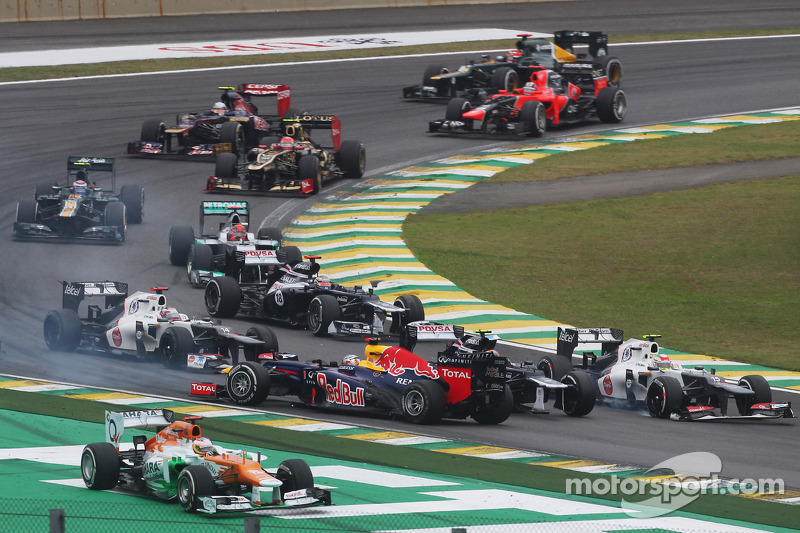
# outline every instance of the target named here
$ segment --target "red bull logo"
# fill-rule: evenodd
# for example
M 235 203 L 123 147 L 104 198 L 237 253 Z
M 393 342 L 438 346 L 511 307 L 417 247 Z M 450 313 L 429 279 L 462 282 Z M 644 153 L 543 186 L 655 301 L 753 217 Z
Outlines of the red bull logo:
M 436 368 L 426 361 L 405 349 L 397 347 L 387 347 L 377 361 L 376 364 L 390 374 L 396 376 L 403 374 L 406 370 L 410 370 L 420 377 L 427 377 L 431 379 L 439 379 L 439 374 Z
M 348 383 L 337 378 L 335 386 L 328 384 L 326 375 L 323 373 L 317 373 L 317 381 L 318 385 L 325 390 L 328 401 L 339 405 L 348 406 L 365 407 L 364 393 L 365 389 L 358 387 L 353 390 Z

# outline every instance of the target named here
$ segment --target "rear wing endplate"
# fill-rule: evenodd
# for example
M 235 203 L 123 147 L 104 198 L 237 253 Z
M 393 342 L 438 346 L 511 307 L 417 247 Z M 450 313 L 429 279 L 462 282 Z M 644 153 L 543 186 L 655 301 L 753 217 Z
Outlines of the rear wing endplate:
M 118 449 L 120 438 L 124 433 L 125 429 L 132 428 L 145 428 L 149 427 L 156 428 L 169 426 L 174 420 L 174 412 L 166 409 L 156 409 L 152 410 L 140 410 L 120 412 L 105 411 L 106 442 L 113 443 Z
M 600 344 L 602 352 L 606 353 L 623 342 L 623 330 L 614 328 L 565 328 L 559 327 L 557 331 L 557 354 L 571 357 L 578 344 Z
M 237 90 L 243 94 L 254 96 L 277 96 L 277 105 L 278 115 L 282 117 L 289 110 L 291 98 L 290 95 L 291 92 L 289 86 L 281 84 L 263 84 L 247 83 L 239 86 Z
M 293 125 L 297 123 L 301 124 L 304 130 L 321 129 L 330 129 L 334 150 L 339 150 L 341 141 L 341 123 L 338 115 L 328 115 L 296 114 L 284 116 L 281 125 L 281 133 L 286 134 L 287 127 L 294 127 Z
M 441 340 L 450 341 L 457 340 L 464 335 L 464 326 L 437 323 L 428 321 L 416 321 L 408 324 L 401 332 L 400 346 L 411 352 L 418 341 L 434 341 Z
M 608 35 L 602 32 L 592 31 L 583 31 L 561 30 L 554 32 L 554 44 L 564 49 L 570 50 L 574 44 L 585 44 L 589 45 L 589 52 L 592 57 L 596 57 L 608 54 Z
M 112 281 L 94 282 L 72 282 L 62 281 L 62 307 L 75 310 L 77 313 L 81 301 L 87 296 L 106 296 L 106 307 L 110 307 L 124 301 L 128 294 L 128 283 Z

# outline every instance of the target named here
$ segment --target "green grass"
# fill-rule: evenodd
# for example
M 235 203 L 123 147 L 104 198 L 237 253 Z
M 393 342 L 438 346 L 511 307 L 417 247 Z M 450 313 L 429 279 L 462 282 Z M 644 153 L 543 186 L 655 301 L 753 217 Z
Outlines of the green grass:
M 433 270 L 477 297 L 539 316 L 584 327 L 599 326 L 621 327 L 628 337 L 660 332 L 666 347 L 781 368 L 800 370 L 795 346 L 800 291 L 800 175 L 788 177 L 717 185 L 698 189 L 625 198 L 453 215 L 415 215 L 407 219 L 402 234 L 415 256 Z M 550 157 L 499 175 L 516 174 L 516 179 L 546 179 L 591 173 L 594 167 L 604 172 L 780 157 L 798 156 L 800 125 L 796 122 L 772 125 L 745 126 L 709 135 L 691 135 L 617 145 Z M 746 147 L 748 138 L 761 149 Z M 470 235 L 469 246 L 464 246 L 464 235 Z

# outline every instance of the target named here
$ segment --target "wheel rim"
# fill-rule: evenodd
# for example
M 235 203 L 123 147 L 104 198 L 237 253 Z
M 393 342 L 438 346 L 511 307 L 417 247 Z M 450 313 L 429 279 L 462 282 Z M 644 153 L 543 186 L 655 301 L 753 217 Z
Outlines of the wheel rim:
M 572 376 L 566 376 L 562 382 L 567 382 L 568 387 L 564 389 L 563 398 L 563 410 L 568 413 L 574 411 L 577 404 L 577 384 Z
M 96 466 L 92 452 L 88 452 L 83 455 L 81 462 L 81 470 L 83 478 L 85 482 L 92 483 L 94 479 L 96 471 Z
M 216 313 L 218 310 L 220 298 L 219 297 L 219 292 L 215 282 L 210 283 L 205 295 L 206 305 L 208 309 L 212 313 Z
M 57 322 L 51 318 L 47 318 L 45 322 L 44 333 L 45 341 L 48 346 L 53 346 L 57 344 L 59 339 L 62 334 L 60 326 Z
M 171 335 L 168 334 L 164 336 L 164 341 L 162 347 L 162 351 L 164 359 L 168 363 L 173 361 L 175 358 L 175 349 L 174 344 L 171 338 Z
M 624 96 L 622 93 L 618 93 L 615 99 L 614 104 L 614 112 L 616 117 L 620 119 L 623 118 L 626 110 L 626 101 Z
M 666 394 L 664 390 L 659 387 L 660 390 L 654 394 L 648 397 L 648 407 L 650 412 L 658 414 L 662 414 L 666 400 Z
M 322 307 L 319 303 L 319 301 L 315 299 L 311 304 L 309 310 L 309 325 L 311 330 L 315 332 L 319 330 L 322 320 Z
M 404 409 L 410 416 L 419 416 L 424 407 L 424 399 L 422 395 L 419 391 L 413 390 L 407 392 L 403 400 Z
M 177 490 L 179 499 L 184 506 L 188 505 L 192 502 L 193 498 L 193 491 L 191 485 L 186 477 L 181 477 L 178 481 L 178 486 Z
M 252 387 L 252 380 L 249 375 L 243 372 L 238 372 L 231 378 L 231 392 L 235 394 L 237 397 L 241 397 L 245 396 Z

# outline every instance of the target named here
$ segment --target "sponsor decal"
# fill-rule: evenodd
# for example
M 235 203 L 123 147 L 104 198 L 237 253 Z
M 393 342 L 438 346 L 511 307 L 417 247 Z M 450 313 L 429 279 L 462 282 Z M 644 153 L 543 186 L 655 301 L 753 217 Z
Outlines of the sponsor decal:
M 67 284 L 65 287 L 64 292 L 66 295 L 75 296 L 80 296 L 81 292 L 81 287 L 77 285 Z
M 143 469 L 143 476 L 147 479 L 154 479 L 163 478 L 163 466 L 162 468 L 163 459 L 160 458 L 153 461 L 146 462 Z
M 120 347 L 122 343 L 122 335 L 120 331 L 119 327 L 115 327 L 111 334 L 112 340 L 112 341 L 116 347 Z
M 139 307 L 139 303 L 138 300 L 134 299 L 130 304 L 128 313 L 130 314 L 134 314 L 138 311 Z
M 575 333 L 571 333 L 571 334 L 566 330 L 561 330 L 560 334 L 559 335 L 558 340 L 563 341 L 570 343 L 574 342 L 575 338 Z
M 442 376 L 446 379 L 450 378 L 461 379 L 469 379 L 471 374 L 470 370 L 465 369 L 463 370 L 455 370 L 448 368 L 441 368 L 440 371 Z
M 417 326 L 418 331 L 423 332 L 435 333 L 442 332 L 452 332 L 454 328 L 450 325 L 438 325 L 424 324 Z
M 191 383 L 190 393 L 194 395 L 201 395 L 212 396 L 216 395 L 217 389 L 215 384 L 203 383 Z
M 609 375 L 606 375 L 603 379 L 603 387 L 606 395 L 611 395 L 613 391 L 613 385 L 611 379 Z
M 626 347 L 623 352 L 621 359 L 622 362 L 628 361 L 631 358 L 632 354 L 630 347 Z
M 397 347 L 388 347 L 383 352 L 376 364 L 387 372 L 393 376 L 399 376 L 408 370 L 413 371 L 416 375 L 433 379 L 439 379 L 439 374 L 436 368 L 426 361 L 407 351 Z
M 364 395 L 365 389 L 358 386 L 352 390 L 350 384 L 337 378 L 335 385 L 328 384 L 326 373 L 321 372 L 316 374 L 317 384 L 326 392 L 327 401 L 340 405 L 346 406 L 365 407 Z

